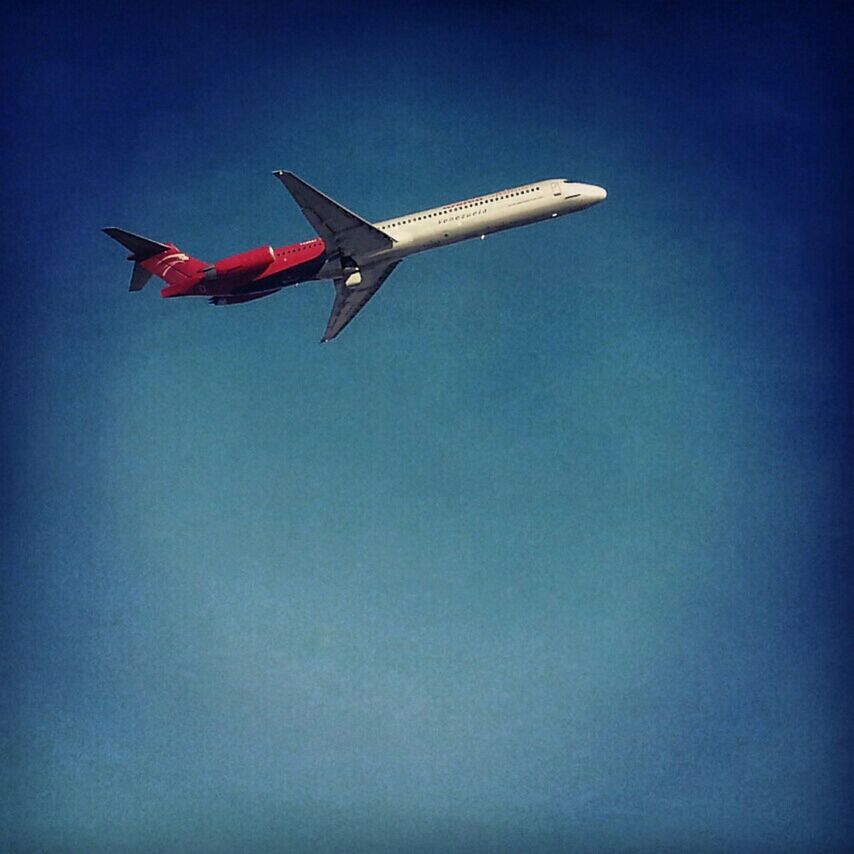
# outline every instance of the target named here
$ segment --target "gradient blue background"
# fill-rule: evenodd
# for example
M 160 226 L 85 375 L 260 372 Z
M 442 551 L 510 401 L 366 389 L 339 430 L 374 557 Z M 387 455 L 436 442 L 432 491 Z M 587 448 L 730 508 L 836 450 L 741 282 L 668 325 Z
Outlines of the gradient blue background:
M 276 4 L 224 10 L 117 4 L 38 4 L 3 18 L 3 349 L 2 846 L 13 851 L 522 850 L 838 850 L 852 846 L 850 708 L 850 301 L 848 255 L 851 17 L 845 4 L 701 7 L 659 4 L 345 6 Z M 270 171 L 287 167 L 373 220 L 553 175 L 607 187 L 608 202 L 577 216 L 409 259 L 335 344 L 318 346 L 332 301 L 331 285 L 315 284 L 232 310 L 126 292 L 131 267 L 98 227 L 119 224 L 209 260 L 267 242 L 279 245 L 312 236 L 306 221 Z

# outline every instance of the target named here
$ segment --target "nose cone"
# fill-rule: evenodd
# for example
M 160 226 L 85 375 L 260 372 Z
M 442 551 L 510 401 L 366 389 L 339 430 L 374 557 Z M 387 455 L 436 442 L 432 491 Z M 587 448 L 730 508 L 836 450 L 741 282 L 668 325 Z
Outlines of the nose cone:
M 583 195 L 588 205 L 592 205 L 604 201 L 607 197 L 607 191 L 603 188 L 596 185 L 584 185 Z

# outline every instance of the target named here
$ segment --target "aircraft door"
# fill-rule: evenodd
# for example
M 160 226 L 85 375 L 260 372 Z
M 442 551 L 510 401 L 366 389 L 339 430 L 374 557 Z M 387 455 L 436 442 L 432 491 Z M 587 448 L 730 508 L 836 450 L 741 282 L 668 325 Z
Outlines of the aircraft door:
M 557 181 L 552 182 L 552 188 L 553 196 L 557 197 L 562 195 L 561 182 Z

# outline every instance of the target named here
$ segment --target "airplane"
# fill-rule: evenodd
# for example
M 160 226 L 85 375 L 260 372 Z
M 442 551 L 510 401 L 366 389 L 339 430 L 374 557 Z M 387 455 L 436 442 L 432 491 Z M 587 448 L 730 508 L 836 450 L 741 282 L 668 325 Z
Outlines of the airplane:
M 604 200 L 608 193 L 599 186 L 560 179 L 548 179 L 371 223 L 336 202 L 289 171 L 273 172 L 294 199 L 319 237 L 275 249 L 265 245 L 209 264 L 186 254 L 172 243 L 162 243 L 113 227 L 102 230 L 131 252 L 127 259 L 134 262 L 129 291 L 141 291 L 152 275 L 167 282 L 160 295 L 165 298 L 204 296 L 214 305 L 236 305 L 271 295 L 286 287 L 308 281 L 332 279 L 336 296 L 321 343 L 334 340 L 367 303 L 403 259 L 415 253 L 581 211 Z

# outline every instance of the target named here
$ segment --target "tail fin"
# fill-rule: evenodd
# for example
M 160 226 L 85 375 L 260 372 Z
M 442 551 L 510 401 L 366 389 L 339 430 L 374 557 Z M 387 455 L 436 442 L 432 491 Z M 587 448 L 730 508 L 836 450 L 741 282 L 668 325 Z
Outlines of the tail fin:
M 134 266 L 129 291 L 140 291 L 154 274 L 171 286 L 169 290 L 175 289 L 171 295 L 178 295 L 184 286 L 192 287 L 210 265 L 183 253 L 173 244 L 164 244 L 115 227 L 109 227 L 102 229 L 106 234 L 130 251 L 128 259 L 134 262 Z

